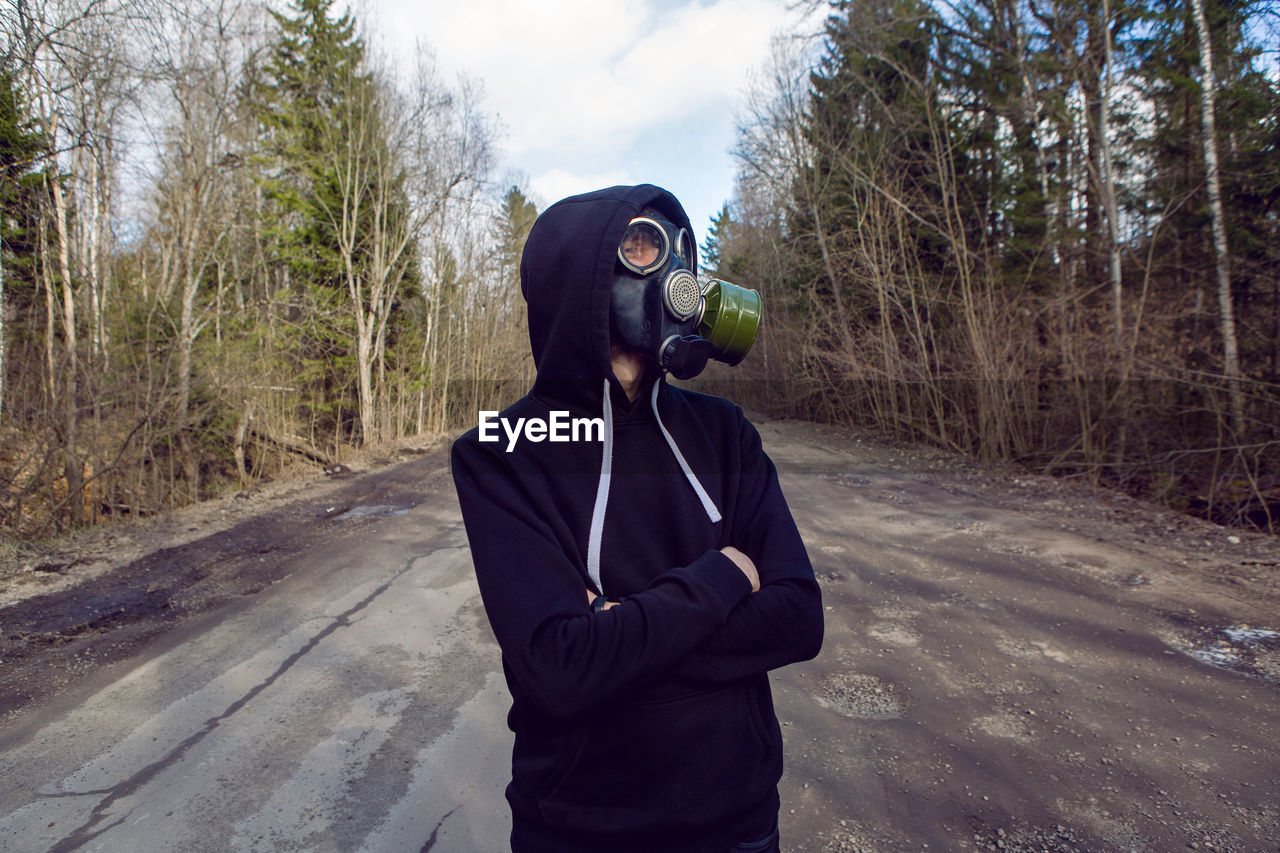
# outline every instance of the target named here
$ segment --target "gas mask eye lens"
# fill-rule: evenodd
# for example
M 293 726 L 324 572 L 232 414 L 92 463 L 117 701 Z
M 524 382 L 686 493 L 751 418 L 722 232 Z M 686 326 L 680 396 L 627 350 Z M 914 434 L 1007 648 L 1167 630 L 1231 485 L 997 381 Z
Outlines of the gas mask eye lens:
M 636 218 L 629 224 L 619 244 L 618 256 L 625 267 L 639 274 L 646 274 L 661 266 L 665 261 L 669 251 L 668 239 L 665 232 L 657 223 L 645 218 Z
M 694 254 L 692 237 L 687 230 L 681 229 L 677 238 L 676 254 L 686 265 L 692 267 Z

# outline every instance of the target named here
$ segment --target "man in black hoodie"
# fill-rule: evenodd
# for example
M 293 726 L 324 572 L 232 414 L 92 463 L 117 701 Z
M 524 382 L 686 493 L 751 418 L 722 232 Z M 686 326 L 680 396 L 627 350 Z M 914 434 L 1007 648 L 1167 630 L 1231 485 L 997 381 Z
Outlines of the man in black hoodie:
M 520 267 L 537 376 L 531 393 L 453 444 L 453 472 L 484 605 L 498 642 L 513 704 L 507 721 L 516 735 L 507 796 L 513 815 L 512 848 L 518 852 L 775 850 L 782 744 L 766 672 L 817 655 L 822 639 L 822 606 L 812 568 L 758 433 L 738 407 L 723 399 L 670 386 L 659 358 L 679 376 L 695 372 L 706 357 L 694 336 L 656 356 L 633 343 L 663 321 L 650 301 L 634 301 L 646 317 L 620 317 L 628 293 L 645 294 L 647 264 L 620 246 L 641 214 L 667 234 L 668 269 L 697 270 L 688 218 L 672 194 L 651 185 L 612 188 L 566 199 L 548 208 L 532 227 Z

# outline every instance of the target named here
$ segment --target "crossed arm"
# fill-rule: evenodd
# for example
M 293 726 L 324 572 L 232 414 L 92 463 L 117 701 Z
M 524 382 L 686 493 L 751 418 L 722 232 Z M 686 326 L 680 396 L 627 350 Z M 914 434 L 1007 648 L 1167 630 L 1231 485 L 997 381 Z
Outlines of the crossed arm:
M 762 581 L 752 559 L 735 547 L 721 549 L 752 583 L 752 593 L 740 600 L 722 624 L 669 670 L 668 677 L 692 683 L 721 684 L 816 656 L 822 644 L 823 618 L 820 595 L 810 570 L 809 577 L 784 577 Z M 595 603 L 596 593 L 587 589 L 587 604 Z M 607 610 L 619 606 L 619 602 L 610 601 L 601 608 Z
M 748 556 L 733 546 L 727 546 L 718 550 L 730 558 L 743 573 L 751 584 L 753 593 L 760 591 L 760 578 L 754 563 Z M 586 591 L 588 605 L 593 606 L 598 595 L 588 587 Z M 612 601 L 607 601 L 600 609 L 607 610 L 617 606 L 620 602 Z
M 821 648 L 824 621 L 819 589 L 798 531 L 779 485 L 775 467 L 763 452 L 758 433 L 745 421 L 741 441 L 743 472 L 740 484 L 742 497 L 730 537 L 742 545 L 742 550 L 731 546 L 720 549 L 751 582 L 751 593 L 739 600 L 721 625 L 671 668 L 669 677 L 696 683 L 722 684 L 815 656 Z M 595 594 L 587 589 L 588 605 L 595 600 Z M 602 609 L 610 609 L 616 604 L 611 602 Z

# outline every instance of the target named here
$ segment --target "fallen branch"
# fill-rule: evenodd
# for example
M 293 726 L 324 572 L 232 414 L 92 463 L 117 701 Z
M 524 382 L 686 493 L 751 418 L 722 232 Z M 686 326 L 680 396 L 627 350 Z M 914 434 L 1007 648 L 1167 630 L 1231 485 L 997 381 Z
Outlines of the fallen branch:
M 273 445 L 283 450 L 298 455 L 327 467 L 335 465 L 336 461 L 328 454 L 312 446 L 300 437 L 274 435 L 250 421 L 247 427 L 249 433 L 260 440 Z

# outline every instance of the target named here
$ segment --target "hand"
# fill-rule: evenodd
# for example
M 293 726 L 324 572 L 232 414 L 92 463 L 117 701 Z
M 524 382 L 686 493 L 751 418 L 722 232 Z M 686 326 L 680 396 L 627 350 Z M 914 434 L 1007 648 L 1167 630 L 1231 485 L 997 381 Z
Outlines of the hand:
M 592 605 L 595 600 L 598 597 L 592 590 L 586 589 L 587 597 L 588 606 Z M 607 610 L 617 606 L 619 602 L 607 601 L 603 606 L 602 610 Z
M 756 566 L 748 556 L 735 547 L 727 546 L 719 550 L 730 558 L 744 574 L 751 583 L 752 592 L 760 591 L 760 580 Z

